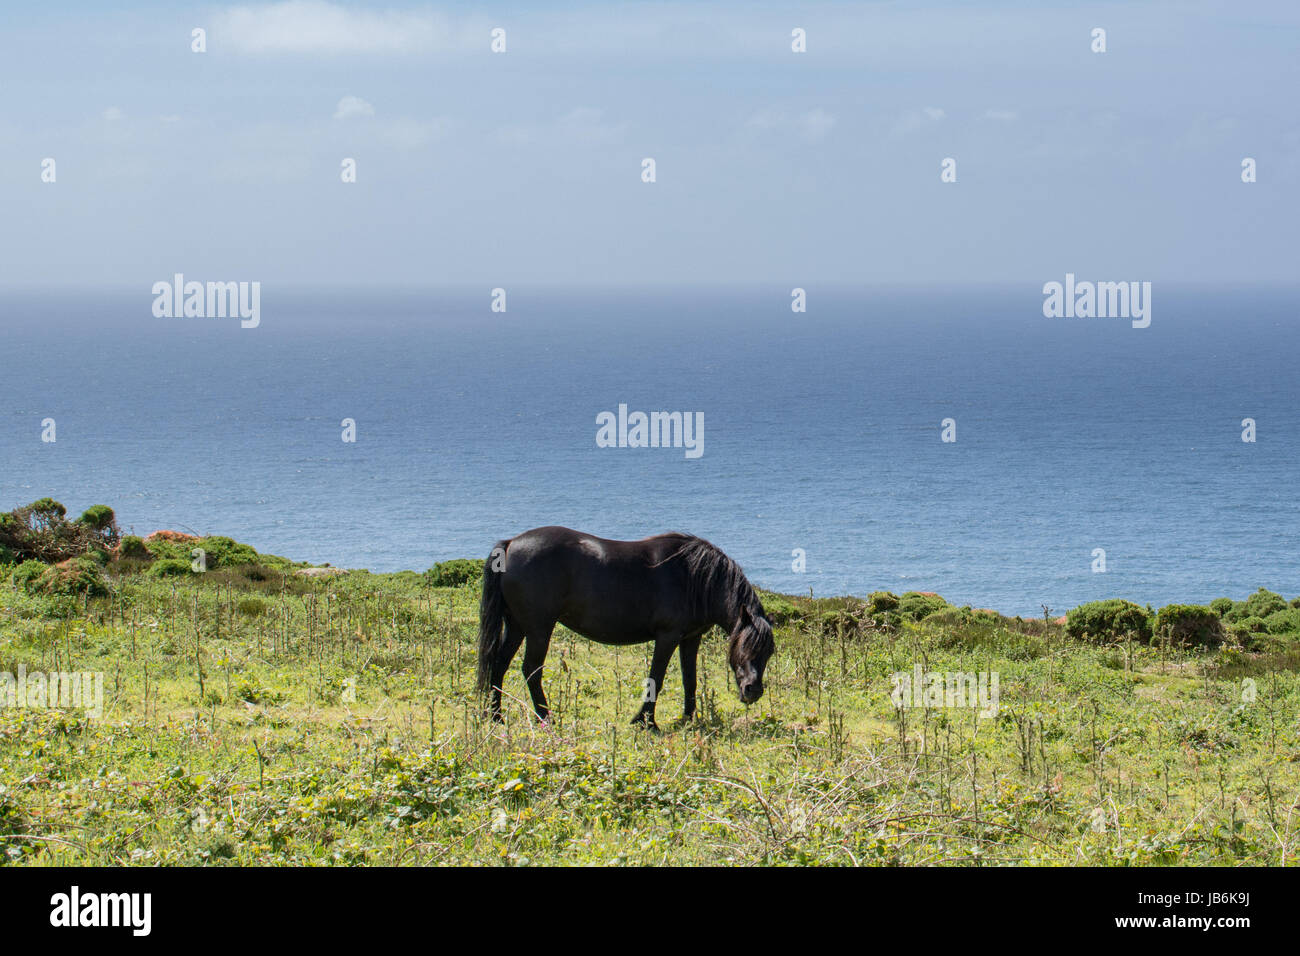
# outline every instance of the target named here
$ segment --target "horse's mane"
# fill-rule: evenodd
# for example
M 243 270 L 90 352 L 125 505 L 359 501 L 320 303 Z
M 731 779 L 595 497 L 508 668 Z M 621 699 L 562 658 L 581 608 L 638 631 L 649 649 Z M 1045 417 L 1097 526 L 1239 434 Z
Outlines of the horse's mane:
M 760 600 L 739 565 L 709 541 L 693 535 L 681 535 L 685 543 L 660 563 L 679 558 L 686 568 L 688 585 L 688 600 L 701 616 L 717 607 L 716 600 L 721 597 L 728 620 L 734 621 L 744 608 L 755 618 L 765 617 Z

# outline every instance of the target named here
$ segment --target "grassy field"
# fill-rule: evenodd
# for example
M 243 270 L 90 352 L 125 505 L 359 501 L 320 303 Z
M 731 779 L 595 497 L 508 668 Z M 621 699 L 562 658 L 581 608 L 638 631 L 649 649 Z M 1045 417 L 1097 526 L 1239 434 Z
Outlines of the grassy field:
M 1070 639 L 1056 623 L 957 612 L 875 628 L 852 599 L 764 598 L 782 619 L 762 701 L 746 709 L 730 684 L 722 634 L 709 635 L 701 655 L 701 714 L 684 726 L 676 662 L 659 702 L 660 734 L 632 728 L 650 648 L 607 649 L 558 628 L 545 671 L 554 723 L 539 728 L 520 701 L 527 694 L 516 662 L 507 681 L 509 722 L 502 728 L 484 721 L 473 691 L 478 584 L 436 588 L 415 572 L 308 578 L 284 569 L 226 568 L 162 578 L 115 561 L 108 571 L 111 594 L 95 598 L 34 594 L 0 572 L 0 671 L 102 671 L 104 714 L 19 707 L 0 709 L 0 862 L 11 864 L 387 864 L 623 864 L 1030 865 L 1291 864 L 1300 841 L 1300 688 L 1294 651 L 1179 650 L 1125 643 L 1103 646 Z M 922 670 L 998 674 L 999 714 L 983 719 L 971 708 L 893 706 L 890 674 Z

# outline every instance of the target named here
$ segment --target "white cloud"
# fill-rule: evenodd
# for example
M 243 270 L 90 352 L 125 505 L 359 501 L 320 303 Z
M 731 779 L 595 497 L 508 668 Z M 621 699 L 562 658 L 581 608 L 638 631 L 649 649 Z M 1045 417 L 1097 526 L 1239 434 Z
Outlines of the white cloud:
M 368 102 L 358 97 L 349 95 L 342 98 L 338 104 L 333 118 L 337 120 L 345 120 L 353 117 L 364 116 L 374 116 L 374 107 Z
M 120 121 L 125 118 L 125 113 L 117 107 L 113 106 L 108 108 L 103 111 L 102 116 L 104 120 L 112 122 Z
M 941 121 L 946 118 L 946 112 L 940 108 L 928 106 L 918 110 L 909 110 L 895 118 L 889 134 L 895 137 L 903 137 Z
M 447 133 L 450 123 L 446 119 L 440 118 L 424 121 L 401 118 L 381 126 L 378 133 L 382 141 L 395 148 L 411 150 L 421 148 L 444 137 Z
M 836 122 L 835 116 L 824 110 L 818 108 L 801 116 L 800 121 L 805 137 L 811 140 L 820 140 L 832 129 Z
M 771 109 L 765 109 L 751 116 L 746 125 L 752 128 L 763 130 L 769 130 L 779 128 L 784 121 L 784 114 L 777 110 Z
M 983 115 L 984 119 L 1002 122 L 1011 122 L 1017 120 L 1017 113 L 1012 111 L 989 109 Z
M 578 141 L 590 143 L 607 143 L 619 141 L 625 133 L 628 127 L 627 122 L 611 123 L 604 121 L 604 110 L 580 107 L 574 109 L 559 119 L 557 126 L 562 136 L 571 141 Z
M 836 124 L 837 118 L 826 110 L 818 108 L 796 116 L 791 116 L 780 109 L 768 108 L 752 115 L 746 122 L 746 127 L 766 132 L 771 131 L 795 133 L 811 141 L 821 140 Z
M 354 10 L 320 0 L 288 0 L 268 5 L 232 7 L 217 14 L 213 29 L 219 39 L 239 52 L 256 54 L 275 53 L 403 53 L 425 50 L 433 46 L 437 31 L 434 19 L 427 14 L 393 11 L 370 11 Z

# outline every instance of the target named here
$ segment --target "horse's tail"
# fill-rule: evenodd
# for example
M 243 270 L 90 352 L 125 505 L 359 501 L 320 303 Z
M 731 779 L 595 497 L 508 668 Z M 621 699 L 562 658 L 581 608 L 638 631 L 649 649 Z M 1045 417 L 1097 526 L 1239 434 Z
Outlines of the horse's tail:
M 478 638 L 478 654 L 477 687 L 482 694 L 490 690 L 492 671 L 502 646 L 505 605 L 501 582 L 501 574 L 509 540 L 502 540 L 496 544 L 484 564 Z

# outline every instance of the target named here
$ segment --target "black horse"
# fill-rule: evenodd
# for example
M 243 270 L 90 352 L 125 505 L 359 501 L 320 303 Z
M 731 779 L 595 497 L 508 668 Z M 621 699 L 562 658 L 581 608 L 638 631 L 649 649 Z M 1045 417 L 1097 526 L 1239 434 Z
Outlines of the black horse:
M 715 624 L 730 632 L 728 655 L 742 701 L 750 704 L 762 697 L 764 668 L 774 649 L 772 626 L 755 592 L 738 565 L 711 543 L 694 536 L 671 532 L 632 542 L 607 540 L 562 527 L 550 526 L 529 531 L 496 544 L 484 567 L 479 630 L 478 686 L 481 692 L 490 692 L 492 717 L 500 721 L 503 678 L 521 643 L 526 640 L 523 668 L 536 715 L 544 721 L 550 714 L 542 687 L 542 668 L 556 622 L 590 639 L 609 645 L 656 643 L 641 708 L 633 722 L 655 727 L 655 706 L 672 653 L 678 647 L 685 693 L 684 717 L 690 718 L 695 711 L 696 661 L 702 635 Z

